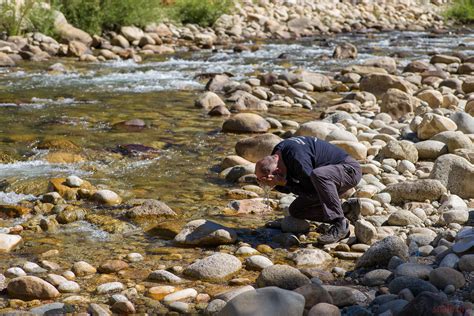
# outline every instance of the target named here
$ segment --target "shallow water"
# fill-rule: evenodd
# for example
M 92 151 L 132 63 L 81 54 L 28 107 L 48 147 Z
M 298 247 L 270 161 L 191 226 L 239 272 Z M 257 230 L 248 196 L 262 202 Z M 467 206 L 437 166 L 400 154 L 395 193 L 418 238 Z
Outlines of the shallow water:
M 289 43 L 259 43 L 260 51 L 236 53 L 230 51 L 180 52 L 173 56 L 147 59 L 139 64 L 129 61 L 88 64 L 61 59 L 70 71 L 65 74 L 48 73 L 47 68 L 59 60 L 36 64 L 26 63 L 11 69 L 0 69 L 0 152 L 6 152 L 20 161 L 0 165 L 0 199 L 0 203 L 14 203 L 45 192 L 48 179 L 76 174 L 98 186 L 106 186 L 125 197 L 153 198 L 162 200 L 178 213 L 183 222 L 193 218 L 213 218 L 232 226 L 256 227 L 258 221 L 222 216 L 222 209 L 229 201 L 224 195 L 227 184 L 219 179 L 216 167 L 224 156 L 232 154 L 235 141 L 243 136 L 219 133 L 223 119 L 208 117 L 201 110 L 194 108 L 194 100 L 206 83 L 195 78 L 199 73 L 230 72 L 238 79 L 262 72 L 272 71 L 279 72 L 300 67 L 326 73 L 333 73 L 350 64 L 360 63 L 370 57 L 403 52 L 407 57 L 399 60 L 401 68 L 413 59 L 427 60 L 431 52 L 441 53 L 458 49 L 472 55 L 474 51 L 474 35 L 447 35 L 434 36 L 424 33 L 387 33 L 382 34 L 344 35 L 326 39 L 315 38 Z M 85 222 L 78 222 L 61 228 L 59 233 L 49 235 L 35 232 L 24 232 L 25 246 L 14 255 L 2 255 L 2 268 L 50 249 L 61 249 L 61 258 L 69 264 L 76 260 L 86 260 L 94 264 L 131 251 L 143 252 L 150 243 L 162 241 L 152 235 L 135 231 L 124 237 L 112 236 Z M 48 151 L 36 149 L 37 144 L 44 139 L 67 139 L 78 145 L 86 161 L 72 164 L 55 164 L 44 161 Z M 111 151 L 119 144 L 142 144 L 160 149 L 159 155 L 152 159 L 126 158 Z M 358 60 L 341 61 L 324 58 L 324 55 L 331 55 L 335 44 L 349 40 L 359 48 Z M 267 115 L 302 122 L 318 118 L 318 108 L 312 111 L 301 109 L 271 109 Z M 115 123 L 136 118 L 145 120 L 148 127 L 138 133 L 114 128 Z M 243 234 L 255 242 L 255 235 L 246 230 Z M 284 52 L 289 58 L 277 58 Z

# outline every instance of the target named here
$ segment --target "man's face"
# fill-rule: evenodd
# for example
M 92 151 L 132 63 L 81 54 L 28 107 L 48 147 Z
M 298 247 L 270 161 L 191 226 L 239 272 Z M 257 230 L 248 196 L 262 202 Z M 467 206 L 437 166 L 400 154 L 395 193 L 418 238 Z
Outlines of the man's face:
M 256 171 L 257 181 L 262 185 L 264 185 L 274 187 L 278 185 L 281 185 L 283 180 L 285 177 L 283 173 L 277 168 L 276 168 L 267 174 L 263 173 L 262 171 L 257 169 Z

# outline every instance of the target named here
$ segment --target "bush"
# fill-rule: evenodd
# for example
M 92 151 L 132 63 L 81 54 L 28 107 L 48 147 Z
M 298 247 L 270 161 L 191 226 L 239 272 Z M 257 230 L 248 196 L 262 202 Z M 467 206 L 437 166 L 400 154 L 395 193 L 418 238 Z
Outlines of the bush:
M 6 0 L 0 4 L 0 31 L 4 32 L 8 35 L 20 35 L 26 32 L 40 32 L 50 36 L 54 35 L 54 16 L 50 9 L 44 7 L 43 1 L 39 0 L 26 0 L 22 6 L 17 6 L 15 0 Z
M 212 26 L 220 16 L 231 11 L 233 7 L 233 0 L 176 0 L 173 9 L 173 17 L 178 21 L 184 24 L 188 23 L 197 24 L 203 26 Z
M 65 15 L 69 23 L 91 34 L 101 34 L 103 30 L 117 30 L 120 26 L 131 25 L 142 27 L 149 23 L 158 21 L 161 15 L 160 6 L 160 0 L 52 0 L 53 6 L 55 7 Z
M 474 0 L 454 0 L 451 5 L 445 13 L 445 17 L 464 23 L 470 23 L 474 22 Z

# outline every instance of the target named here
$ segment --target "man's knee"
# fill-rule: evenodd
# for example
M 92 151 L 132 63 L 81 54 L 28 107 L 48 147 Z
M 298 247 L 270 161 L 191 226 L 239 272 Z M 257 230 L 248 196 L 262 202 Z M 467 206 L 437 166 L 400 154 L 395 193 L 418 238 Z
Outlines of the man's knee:
M 304 212 L 302 212 L 301 208 L 297 205 L 294 203 L 293 203 L 289 205 L 289 212 L 290 216 L 301 219 L 304 219 Z

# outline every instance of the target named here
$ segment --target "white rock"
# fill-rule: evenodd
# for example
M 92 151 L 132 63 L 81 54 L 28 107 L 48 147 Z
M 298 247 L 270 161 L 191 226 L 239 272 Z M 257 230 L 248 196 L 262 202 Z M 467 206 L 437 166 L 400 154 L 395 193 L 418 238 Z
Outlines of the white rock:
M 7 253 L 11 251 L 13 249 L 22 241 L 22 237 L 18 235 L 12 235 L 8 234 L 0 233 L 0 253 Z
M 167 295 L 163 298 L 164 303 L 170 303 L 175 301 L 184 300 L 190 298 L 195 298 L 198 294 L 196 290 L 191 288 L 186 288 L 188 289 L 181 290 Z

